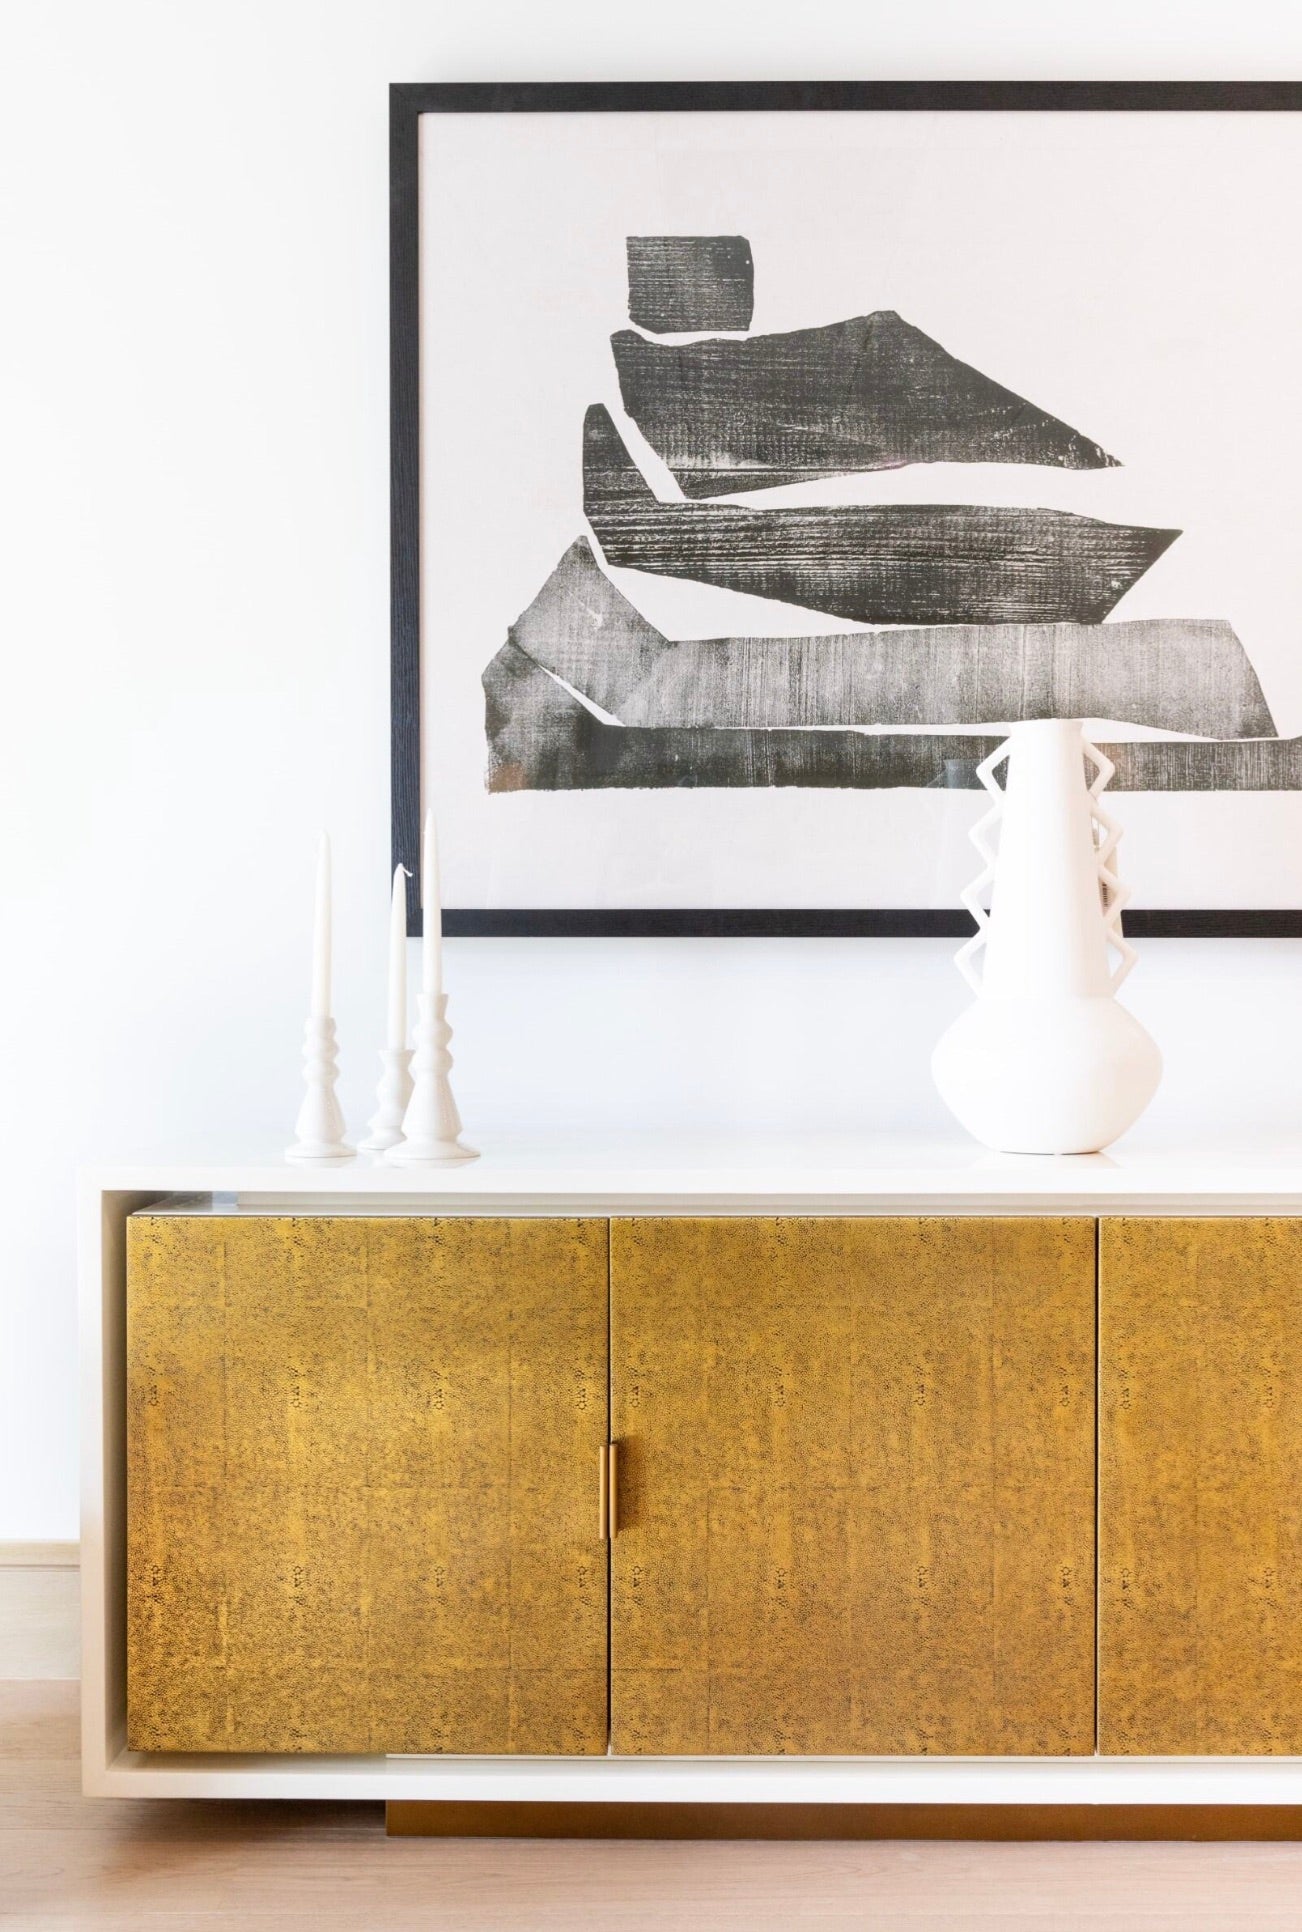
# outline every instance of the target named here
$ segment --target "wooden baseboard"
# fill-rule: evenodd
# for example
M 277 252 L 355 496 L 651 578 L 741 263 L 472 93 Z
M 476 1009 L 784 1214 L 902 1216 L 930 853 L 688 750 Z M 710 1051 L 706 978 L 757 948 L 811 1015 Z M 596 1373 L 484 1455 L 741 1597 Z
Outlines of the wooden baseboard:
M 79 1564 L 79 1545 L 75 1542 L 0 1542 L 0 1568 L 76 1568 Z
M 75 1544 L 0 1544 L 0 1679 L 66 1679 L 79 1675 L 80 1583 Z
M 387 1833 L 394 1836 L 552 1838 L 847 1840 L 914 1839 L 1000 1841 L 1292 1841 L 1302 1839 L 1302 1806 L 1131 1804 L 1049 1804 L 1032 1806 L 964 1804 L 845 1804 L 418 1801 L 390 1800 L 386 1807 Z

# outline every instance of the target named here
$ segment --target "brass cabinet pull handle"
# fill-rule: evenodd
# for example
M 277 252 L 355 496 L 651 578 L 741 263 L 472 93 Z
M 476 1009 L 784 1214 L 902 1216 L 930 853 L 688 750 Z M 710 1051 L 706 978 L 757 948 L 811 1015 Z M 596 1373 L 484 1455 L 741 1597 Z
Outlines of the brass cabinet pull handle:
M 613 1539 L 617 1532 L 617 1444 L 602 1444 L 599 1453 L 598 1518 L 598 1535 L 601 1540 Z

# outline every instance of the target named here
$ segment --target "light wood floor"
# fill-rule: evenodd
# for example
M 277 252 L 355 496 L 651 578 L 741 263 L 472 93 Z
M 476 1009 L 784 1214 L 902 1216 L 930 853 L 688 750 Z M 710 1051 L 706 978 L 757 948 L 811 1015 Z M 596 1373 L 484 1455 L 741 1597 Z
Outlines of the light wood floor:
M 0 1685 L 0 1925 L 9 1928 L 167 1928 L 167 1932 L 223 1932 L 223 1928 L 312 1928 L 312 1932 L 573 1932 L 784 1932 L 788 1929 L 997 1928 L 1020 1932 L 1080 1927 L 1177 1932 L 1302 1932 L 1302 1845 L 827 1843 L 766 1844 L 386 1839 L 380 1805 L 102 1801 L 78 1795 L 75 1683 L 33 1681 Z

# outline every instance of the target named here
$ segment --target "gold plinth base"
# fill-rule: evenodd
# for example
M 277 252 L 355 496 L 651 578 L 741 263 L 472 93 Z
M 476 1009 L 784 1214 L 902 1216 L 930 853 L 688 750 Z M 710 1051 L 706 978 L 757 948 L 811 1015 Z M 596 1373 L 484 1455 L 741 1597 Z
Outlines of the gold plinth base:
M 1026 1806 L 991 1804 L 844 1804 L 416 1801 L 395 1799 L 386 1804 L 386 1831 L 393 1836 L 548 1838 L 851 1840 L 920 1839 L 994 1841 L 1302 1841 L 1302 1806 L 1069 1804 Z

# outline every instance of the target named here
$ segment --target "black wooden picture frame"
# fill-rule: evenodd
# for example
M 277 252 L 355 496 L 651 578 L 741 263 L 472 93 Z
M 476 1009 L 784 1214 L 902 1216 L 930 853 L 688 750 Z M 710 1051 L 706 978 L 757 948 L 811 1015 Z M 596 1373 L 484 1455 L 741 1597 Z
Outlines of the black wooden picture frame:
M 395 83 L 390 88 L 391 745 L 392 860 L 409 868 L 408 932 L 422 931 L 418 892 L 421 808 L 420 595 L 420 380 L 418 123 L 423 114 L 819 111 L 823 112 L 923 111 L 982 112 L 1302 112 L 1302 83 L 1254 82 L 676 82 L 668 83 Z M 443 912 L 443 931 L 452 936 L 966 936 L 973 924 L 962 908 L 577 910 L 567 909 L 449 909 Z M 1126 929 L 1135 936 L 1302 936 L 1302 909 L 1128 910 Z

